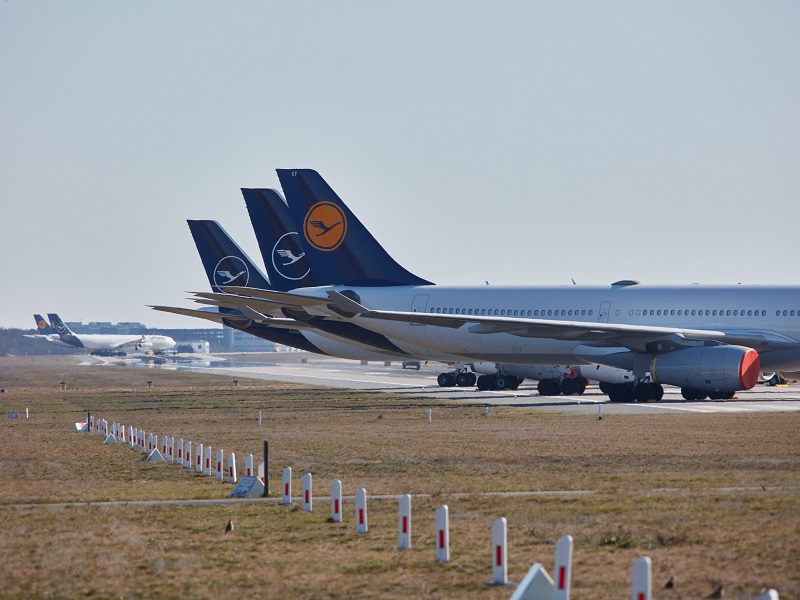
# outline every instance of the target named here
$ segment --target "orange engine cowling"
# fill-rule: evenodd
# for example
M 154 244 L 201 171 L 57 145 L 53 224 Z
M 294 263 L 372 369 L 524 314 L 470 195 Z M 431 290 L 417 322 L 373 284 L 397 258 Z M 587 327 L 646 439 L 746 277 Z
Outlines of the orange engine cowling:
M 653 358 L 650 365 L 651 378 L 659 383 L 705 391 L 735 391 L 753 388 L 758 380 L 760 369 L 760 361 L 758 353 L 750 347 L 722 345 L 718 346 L 688 348 L 658 355 Z

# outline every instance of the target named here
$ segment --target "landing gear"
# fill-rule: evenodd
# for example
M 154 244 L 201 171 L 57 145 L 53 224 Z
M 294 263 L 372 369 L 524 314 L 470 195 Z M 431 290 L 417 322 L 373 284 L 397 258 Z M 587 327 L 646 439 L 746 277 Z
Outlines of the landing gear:
M 541 396 L 557 396 L 561 394 L 568 396 L 571 395 L 581 395 L 585 392 L 587 384 L 587 380 L 582 377 L 573 377 L 575 378 L 554 379 L 556 378 L 543 379 L 538 382 L 537 389 Z
M 708 397 L 708 393 L 704 391 L 688 388 L 681 388 L 681 393 L 684 399 L 691 401 L 705 400 Z
M 715 391 L 715 392 L 708 392 L 708 398 L 712 400 L 730 400 L 735 396 L 735 392 L 732 391 L 728 392 Z
M 477 378 L 477 388 L 482 391 L 493 390 L 503 390 L 505 389 L 516 390 L 523 381 L 523 378 L 501 374 L 494 374 L 490 375 L 482 375 Z
M 631 402 L 635 399 L 634 392 L 634 383 L 620 383 L 618 384 L 612 384 L 609 393 L 609 400 L 613 403 L 622 403 Z
M 440 373 L 437 378 L 438 385 L 441 387 L 452 387 L 456 385 L 456 376 L 452 373 Z
M 456 385 L 460 387 L 473 387 L 476 383 L 477 377 L 474 373 L 470 372 L 460 372 L 456 377 Z

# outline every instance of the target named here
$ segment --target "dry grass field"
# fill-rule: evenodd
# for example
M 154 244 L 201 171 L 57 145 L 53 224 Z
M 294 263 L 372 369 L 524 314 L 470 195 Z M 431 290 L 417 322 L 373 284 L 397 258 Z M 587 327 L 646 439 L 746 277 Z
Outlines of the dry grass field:
M 2 418 L 0 425 L 0 598 L 179 598 L 254 597 L 285 598 L 508 598 L 513 590 L 484 585 L 491 580 L 491 523 L 501 515 L 508 519 L 509 579 L 519 581 L 534 561 L 552 571 L 554 541 L 565 533 L 574 536 L 573 599 L 630 598 L 630 565 L 641 555 L 652 557 L 656 598 L 702 598 L 721 582 L 728 598 L 754 598 L 764 585 L 777 588 L 782 599 L 800 598 L 800 413 L 695 414 L 587 417 L 546 413 L 525 408 L 497 407 L 486 417 L 481 406 L 246 379 L 236 388 L 228 377 L 145 369 L 77 366 L 76 357 L 28 359 L 0 358 Z M 292 466 L 298 493 L 302 473 L 313 472 L 316 496 L 328 495 L 331 481 L 341 478 L 346 496 L 365 486 L 369 495 L 413 494 L 413 550 L 397 551 L 397 501 L 373 499 L 369 503 L 369 534 L 355 534 L 352 502 L 345 503 L 343 524 L 328 523 L 329 503 L 317 500 L 313 514 L 272 502 L 128 505 L 135 500 L 225 499 L 233 487 L 173 465 L 146 463 L 138 452 L 119 444 L 103 444 L 100 435 L 70 432 L 71 423 L 84 420 L 88 409 L 95 416 L 236 453 L 241 474 L 245 453 L 260 454 L 264 438 L 270 441 L 270 489 L 277 495 L 282 467 Z M 450 507 L 451 563 L 434 561 L 434 510 L 444 503 Z M 555 492 L 501 497 L 487 492 Z M 672 590 L 660 589 L 671 575 L 676 583 Z M 9 411 L 21 411 L 21 419 L 4 418 Z M 229 518 L 235 523 L 233 533 L 223 533 Z M 263 410 L 263 427 L 257 428 L 257 410 Z M 433 423 L 427 423 L 427 408 L 433 409 Z M 561 492 L 591 490 L 586 496 Z

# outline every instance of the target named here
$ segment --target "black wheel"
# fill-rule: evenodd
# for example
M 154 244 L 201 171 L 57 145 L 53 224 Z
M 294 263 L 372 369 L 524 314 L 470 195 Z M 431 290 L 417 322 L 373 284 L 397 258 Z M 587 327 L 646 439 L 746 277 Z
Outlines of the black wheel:
M 581 377 L 580 377 L 576 380 L 578 383 L 578 392 L 577 390 L 578 395 L 582 395 L 584 394 L 588 384 L 588 382 L 585 378 Z
M 482 375 L 477 378 L 477 386 L 478 390 L 485 391 L 493 388 L 493 385 L 491 381 L 491 376 L 487 375 Z
M 649 383 L 643 382 L 639 382 L 634 388 L 633 393 L 634 397 L 637 402 L 647 402 L 653 398 L 653 391 L 652 387 Z
M 505 389 L 507 383 L 506 380 L 505 376 L 498 374 L 496 377 L 494 386 L 496 390 L 501 390 Z
M 722 399 L 728 400 L 733 399 L 735 396 L 736 392 L 734 391 L 729 391 L 731 392 L 726 392 L 724 398 Z
M 456 385 L 459 387 L 468 387 L 472 384 L 469 381 L 469 373 L 465 372 L 460 372 L 456 377 Z
M 456 382 L 454 376 L 450 373 L 440 373 L 437 378 L 437 381 L 440 387 L 450 387 L 454 386 Z
M 475 373 L 469 372 L 467 374 L 468 380 L 467 387 L 471 387 L 476 385 L 477 377 Z
M 579 386 L 578 382 L 574 379 L 566 378 L 560 381 L 560 392 L 566 396 L 572 395 L 578 392 Z
M 658 402 L 663 398 L 664 393 L 664 389 L 661 385 L 656 383 L 652 383 L 651 385 L 653 389 L 653 399 Z
M 709 399 L 714 400 L 723 400 L 727 392 L 715 391 L 713 391 L 708 393 L 708 395 Z
M 612 385 L 611 383 L 601 381 L 600 383 L 599 381 L 599 387 L 602 393 L 608 395 L 611 389 Z
M 613 384 L 609 398 L 614 402 L 632 402 L 634 398 L 633 388 L 632 384 L 625 383 L 621 384 Z

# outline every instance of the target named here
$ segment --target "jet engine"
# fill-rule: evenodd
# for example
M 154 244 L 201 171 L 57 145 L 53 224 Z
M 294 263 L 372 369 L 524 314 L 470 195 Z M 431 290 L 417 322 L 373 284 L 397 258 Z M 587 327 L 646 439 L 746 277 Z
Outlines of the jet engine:
M 153 343 L 150 341 L 141 341 L 136 345 L 136 349 L 139 350 L 146 351 L 153 347 Z
M 740 346 L 723 345 L 717 346 L 687 348 L 657 355 L 652 359 L 649 371 L 654 382 L 672 385 L 695 390 L 729 392 L 752 388 L 758 380 L 760 369 L 760 361 L 758 353 L 753 349 Z

